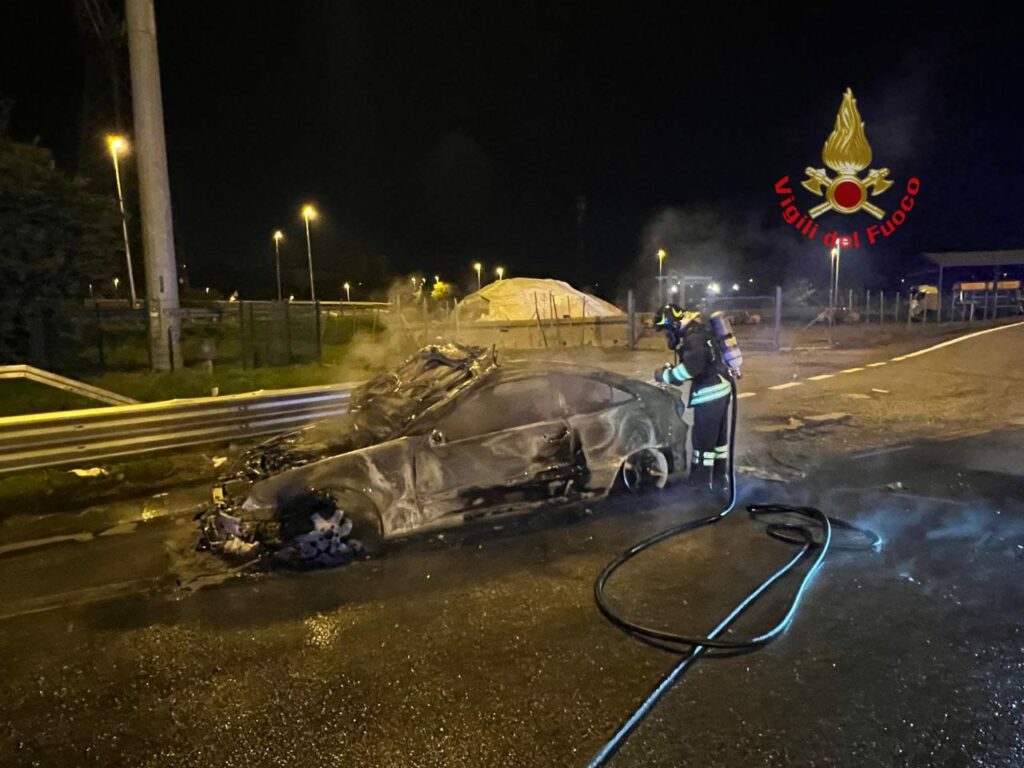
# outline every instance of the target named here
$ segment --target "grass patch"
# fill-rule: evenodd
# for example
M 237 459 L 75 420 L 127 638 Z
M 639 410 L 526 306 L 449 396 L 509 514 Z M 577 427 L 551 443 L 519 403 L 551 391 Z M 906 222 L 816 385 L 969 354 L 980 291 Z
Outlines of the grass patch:
M 212 372 L 199 368 L 187 368 L 164 373 L 144 372 L 113 372 L 89 379 L 89 383 L 141 401 L 156 401 L 178 398 L 210 396 L 213 389 L 217 387 L 220 395 L 236 394 L 263 389 L 279 389 L 340 383 L 346 380 L 346 371 L 340 367 L 306 364 L 300 365 L 245 369 L 235 366 L 215 366 Z
M 0 417 L 68 410 L 94 407 L 101 404 L 91 399 L 82 397 L 53 387 L 22 379 L 0 380 Z

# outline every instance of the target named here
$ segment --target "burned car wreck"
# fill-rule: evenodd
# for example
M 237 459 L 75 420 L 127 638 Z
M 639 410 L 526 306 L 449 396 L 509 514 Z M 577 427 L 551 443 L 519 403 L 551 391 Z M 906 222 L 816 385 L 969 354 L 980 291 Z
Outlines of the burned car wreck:
M 370 544 L 416 532 L 457 525 L 476 518 L 514 513 L 606 494 L 619 482 L 631 490 L 663 487 L 669 475 L 685 467 L 686 428 L 679 394 L 598 369 L 551 363 L 498 363 L 495 351 L 446 343 L 424 348 L 389 373 L 376 377 L 351 392 L 350 411 L 268 440 L 244 453 L 229 475 L 213 488 L 213 505 L 200 512 L 201 547 L 236 560 L 268 560 L 305 568 L 344 563 Z

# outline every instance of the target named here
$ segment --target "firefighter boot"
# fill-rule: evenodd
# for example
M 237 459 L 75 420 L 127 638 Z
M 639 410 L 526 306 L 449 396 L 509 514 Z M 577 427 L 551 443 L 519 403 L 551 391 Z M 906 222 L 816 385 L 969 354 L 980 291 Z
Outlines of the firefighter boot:
M 690 472 L 688 480 L 690 485 L 696 489 L 701 490 L 710 490 L 713 486 L 713 481 L 712 476 L 713 470 L 713 466 L 706 466 L 701 463 L 694 462 L 691 466 Z

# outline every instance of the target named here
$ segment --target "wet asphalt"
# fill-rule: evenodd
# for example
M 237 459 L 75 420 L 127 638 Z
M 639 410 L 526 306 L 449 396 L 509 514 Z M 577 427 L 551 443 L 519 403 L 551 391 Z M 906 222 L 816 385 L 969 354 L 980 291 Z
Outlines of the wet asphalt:
M 625 636 L 603 619 L 592 603 L 592 581 L 606 560 L 645 534 L 712 511 L 714 505 L 677 484 L 661 495 L 616 498 L 587 508 L 553 511 L 498 526 L 484 525 L 398 543 L 379 557 L 333 571 L 245 576 L 189 592 L 176 586 L 176 574 L 211 564 L 187 553 L 194 532 L 186 514 L 108 529 L 107 535 L 0 553 L 0 765 L 208 766 L 583 766 L 677 659 Z M 781 484 L 742 477 L 743 502 L 813 503 L 836 516 L 873 528 L 885 539 L 881 552 L 833 552 L 785 636 L 756 654 L 699 660 L 610 763 L 617 766 L 1016 766 L 1024 764 L 1024 579 L 1024 428 L 1009 426 L 980 434 L 911 441 L 879 450 L 836 450 L 804 478 Z M 705 632 L 793 551 L 770 537 L 740 508 L 729 518 L 646 553 L 612 582 L 608 591 L 630 616 L 667 627 Z M 795 582 L 782 582 L 733 628 L 743 636 L 774 622 Z

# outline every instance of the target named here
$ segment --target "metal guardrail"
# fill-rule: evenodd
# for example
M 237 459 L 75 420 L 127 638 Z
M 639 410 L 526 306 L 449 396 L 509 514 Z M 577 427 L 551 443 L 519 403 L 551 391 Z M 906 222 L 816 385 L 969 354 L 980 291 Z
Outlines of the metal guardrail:
M 7 379 L 23 379 L 69 392 L 82 397 L 96 400 L 114 405 L 133 404 L 138 401 L 92 385 L 62 376 L 58 374 L 28 365 L 0 365 L 0 380 Z
M 0 474 L 25 470 L 102 460 L 209 443 L 225 442 L 281 432 L 315 419 L 347 412 L 353 383 L 333 386 L 255 392 L 246 394 L 187 399 L 0 418 Z

